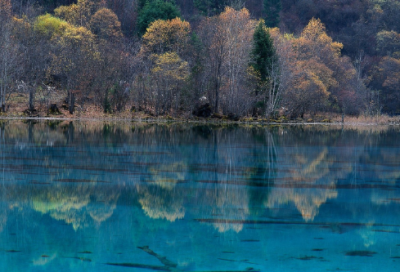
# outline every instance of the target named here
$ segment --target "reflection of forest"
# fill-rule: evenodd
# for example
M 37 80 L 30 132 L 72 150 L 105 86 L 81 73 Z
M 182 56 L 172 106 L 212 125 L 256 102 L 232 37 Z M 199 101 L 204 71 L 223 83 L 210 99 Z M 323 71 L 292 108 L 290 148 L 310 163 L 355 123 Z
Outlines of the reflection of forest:
M 7 191 L 8 194 L 1 199 L 4 201 L 8 201 L 9 205 L 2 210 L 2 218 L 5 224 L 7 209 L 18 209 L 26 212 L 26 209 L 32 209 L 43 214 L 47 214 L 52 218 L 63 221 L 68 224 L 72 225 L 74 230 L 100 224 L 111 216 L 116 207 L 118 198 L 119 198 L 121 189 L 117 187 L 109 188 L 104 188 L 97 184 L 93 183 L 88 185 L 76 185 L 72 186 L 63 184 L 47 185 L 44 187 L 39 187 L 27 184 L 26 185 L 6 186 L 1 187 L 2 192 Z M 3 221 L 0 221 L 0 229 L 2 226 Z
M 330 168 L 338 158 L 329 153 L 325 146 L 313 153 L 308 150 L 290 150 L 289 154 L 285 154 L 285 150 L 281 154 L 285 158 L 281 160 L 287 164 L 291 165 L 291 169 L 290 174 L 286 175 L 282 178 L 284 184 L 288 184 L 289 188 L 281 189 L 282 188 L 274 188 L 271 192 L 270 196 L 265 204 L 269 208 L 273 208 L 292 201 L 301 214 L 304 220 L 308 221 L 313 220 L 318 213 L 318 208 L 328 200 L 337 197 L 337 192 L 335 188 L 336 182 L 338 178 L 344 178 L 351 170 L 351 166 L 344 167 L 338 171 L 331 171 Z M 308 188 L 301 188 L 300 184 L 306 184 Z M 317 185 L 323 185 L 327 187 L 320 189 Z M 290 187 L 291 183 L 294 187 Z
M 57 220 L 61 220 L 73 226 L 74 230 L 88 226 L 94 223 L 99 224 L 107 219 L 113 214 L 120 192 L 114 188 L 106 190 L 95 184 L 89 185 L 65 186 L 56 186 L 46 187 L 38 192 L 37 194 L 33 195 L 31 205 L 33 209 L 44 214 L 48 214 L 53 218 Z
M 293 204 L 306 222 L 314 220 L 325 203 L 338 197 L 338 181 L 358 183 L 372 178 L 394 184 L 400 179 L 400 162 L 395 148 L 376 148 L 383 144 L 398 142 L 397 130 L 385 128 L 381 131 L 318 127 L 282 127 L 278 128 L 171 124 L 159 125 L 148 124 L 76 123 L 71 122 L 37 123 L 5 122 L 0 125 L 2 139 L 1 164 L 7 180 L 0 196 L 12 203 L 0 211 L 0 231 L 7 222 L 7 211 L 12 208 L 29 208 L 71 225 L 76 230 L 103 222 L 111 217 L 122 194 L 139 206 L 148 218 L 175 222 L 186 217 L 219 219 L 212 224 L 218 232 L 232 231 L 239 232 L 243 229 L 243 221 L 255 218 L 268 210 L 279 214 L 279 209 Z M 394 194 L 390 199 L 376 189 L 370 196 L 375 203 L 384 204 L 396 201 Z
M 183 200 L 183 195 L 174 190 L 170 188 L 166 189 L 162 187 L 157 187 L 162 185 L 157 184 L 156 187 L 152 186 L 137 186 L 138 195 L 140 195 L 139 200 L 138 200 L 141 206 L 147 216 L 153 219 L 165 219 L 169 221 L 173 222 L 178 219 L 182 219 L 185 215 L 185 210 Z

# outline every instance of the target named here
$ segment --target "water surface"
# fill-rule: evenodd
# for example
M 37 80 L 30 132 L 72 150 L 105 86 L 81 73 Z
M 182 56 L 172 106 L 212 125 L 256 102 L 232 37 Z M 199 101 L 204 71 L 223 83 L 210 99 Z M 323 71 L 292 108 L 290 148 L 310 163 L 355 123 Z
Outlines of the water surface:
M 398 271 L 400 266 L 400 135 L 397 127 L 364 127 L 352 128 L 312 126 L 278 127 L 215 126 L 172 124 L 159 125 L 126 123 L 106 124 L 98 122 L 48 122 L 28 123 L 9 121 L 0 123 L 0 271 Z

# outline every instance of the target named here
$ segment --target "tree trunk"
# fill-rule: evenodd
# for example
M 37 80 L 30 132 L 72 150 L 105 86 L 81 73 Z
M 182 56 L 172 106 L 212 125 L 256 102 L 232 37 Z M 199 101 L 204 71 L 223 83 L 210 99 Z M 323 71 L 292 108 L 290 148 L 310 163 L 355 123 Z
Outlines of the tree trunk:
M 29 106 L 28 104 L 29 111 L 32 111 L 30 112 L 34 111 L 34 101 L 35 93 L 34 88 L 29 88 Z
M 69 91 L 69 102 L 68 100 L 69 108 L 69 113 L 72 114 L 74 113 L 74 111 L 75 97 L 72 91 Z

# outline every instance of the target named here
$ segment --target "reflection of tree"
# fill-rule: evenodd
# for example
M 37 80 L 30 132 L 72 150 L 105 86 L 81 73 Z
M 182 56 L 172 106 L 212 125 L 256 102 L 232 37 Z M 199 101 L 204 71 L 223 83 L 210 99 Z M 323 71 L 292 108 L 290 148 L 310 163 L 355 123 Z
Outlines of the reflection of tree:
M 249 209 L 248 205 L 249 201 L 248 194 L 247 190 L 243 190 L 243 188 L 238 188 L 220 187 L 213 192 L 212 213 L 219 218 L 226 219 L 226 222 L 219 222 L 213 224 L 216 229 L 220 232 L 226 232 L 232 230 L 236 232 L 240 232 L 243 228 L 243 224 L 239 223 L 233 224 L 227 221 L 236 220 L 240 221 L 245 220 L 249 213 Z
M 165 194 L 159 194 L 153 195 L 147 191 L 139 200 L 139 202 L 142 206 L 143 210 L 144 210 L 146 215 L 153 219 L 165 219 L 169 221 L 173 222 L 178 219 L 182 219 L 185 214 L 185 210 L 183 206 L 181 201 L 174 198 L 170 196 L 166 197 Z M 167 192 L 168 195 L 172 192 Z
M 313 154 L 311 152 L 303 153 L 299 149 L 294 155 L 290 154 L 284 158 L 292 165 L 290 169 L 290 174 L 283 178 L 283 183 L 287 188 L 283 189 L 277 188 L 273 189 L 268 200 L 265 204 L 269 209 L 292 201 L 301 214 L 304 220 L 308 221 L 313 220 L 318 213 L 320 206 L 330 199 L 337 197 L 337 191 L 335 188 L 337 179 L 344 176 L 352 170 L 350 166 L 345 167 L 339 171 L 331 171 L 330 168 L 336 159 L 329 154 L 328 149 L 325 147 Z M 317 188 L 322 185 L 325 188 Z M 309 188 L 300 188 L 306 186 Z
M 139 201 L 146 215 L 153 219 L 165 219 L 171 222 L 173 222 L 178 219 L 182 219 L 185 215 L 185 210 L 183 204 L 183 196 L 177 191 L 172 188 L 168 188 L 158 187 L 161 185 L 152 186 L 148 186 L 144 185 L 140 186 L 138 184 L 137 189 L 139 196 L 140 194 Z
M 33 195 L 31 204 L 33 209 L 44 214 L 49 214 L 53 219 L 65 221 L 68 224 L 72 224 L 74 230 L 87 227 L 94 222 L 101 223 L 110 217 L 116 207 L 116 203 L 119 197 L 119 191 L 113 190 L 104 190 L 104 188 L 96 187 L 94 183 L 89 185 L 63 186 L 52 186 L 39 191 Z
M 157 156 L 160 163 L 157 167 L 152 166 L 147 170 L 150 172 L 152 185 L 148 186 L 144 185 L 137 185 L 137 189 L 139 194 L 139 202 L 146 215 L 154 219 L 165 219 L 171 222 L 173 222 L 178 219 L 182 219 L 185 214 L 185 210 L 183 206 L 183 195 L 176 190 L 175 189 L 176 184 L 185 180 L 185 176 L 187 169 L 186 163 L 174 160 L 176 159 L 168 154 Z M 168 163 L 172 161 L 174 163 Z
M 8 208 L 3 205 L 0 205 L 4 207 L 0 207 L 0 232 L 2 232 L 7 222 L 7 212 Z
M 268 199 L 270 188 L 273 184 L 276 177 L 277 171 L 277 167 L 276 163 L 277 157 L 277 152 L 273 133 L 268 128 L 260 132 L 260 130 L 253 130 L 254 139 L 260 141 L 263 145 L 263 149 L 261 149 L 257 146 L 253 148 L 252 153 L 254 159 L 254 165 L 248 173 L 247 181 L 252 184 L 253 183 L 264 183 L 264 185 L 268 185 L 264 190 L 249 188 L 249 206 L 253 214 L 257 214 L 260 210 L 258 207 L 262 206 Z M 261 152 L 262 156 L 259 156 Z
M 181 182 L 185 180 L 185 174 L 187 167 L 185 163 L 181 162 L 174 162 L 176 163 L 159 165 L 156 167 L 149 167 L 149 171 L 152 175 L 152 181 L 162 188 L 169 189 L 173 189 L 177 183 Z
M 329 199 L 336 198 L 337 196 L 337 191 L 334 189 L 293 189 L 280 190 L 272 190 L 269 200 L 266 204 L 267 208 L 272 208 L 289 202 L 293 202 L 298 210 L 302 215 L 303 219 L 307 221 L 312 221 L 318 213 L 319 207 L 323 204 Z

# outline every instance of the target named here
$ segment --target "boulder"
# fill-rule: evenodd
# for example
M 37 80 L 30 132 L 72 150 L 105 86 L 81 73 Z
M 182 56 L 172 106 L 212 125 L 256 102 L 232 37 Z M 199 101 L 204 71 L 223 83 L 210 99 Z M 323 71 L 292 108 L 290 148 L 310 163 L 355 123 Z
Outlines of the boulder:
M 192 114 L 197 117 L 201 117 L 206 118 L 210 117 L 212 112 L 211 105 L 210 107 L 209 103 L 208 103 L 197 106 L 193 111 Z

